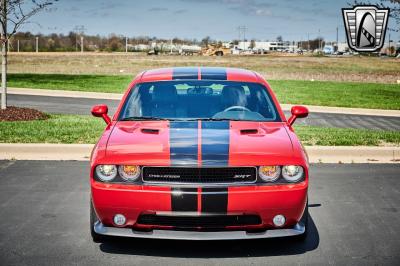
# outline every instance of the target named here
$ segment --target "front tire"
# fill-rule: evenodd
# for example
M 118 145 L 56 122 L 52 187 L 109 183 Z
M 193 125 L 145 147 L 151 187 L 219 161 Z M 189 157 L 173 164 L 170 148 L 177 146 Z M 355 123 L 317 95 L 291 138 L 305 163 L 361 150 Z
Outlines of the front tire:
M 97 243 L 104 242 L 107 238 L 106 236 L 99 234 L 94 231 L 94 227 L 95 223 L 99 220 L 95 212 L 92 201 L 90 201 L 90 229 L 91 235 L 93 242 Z

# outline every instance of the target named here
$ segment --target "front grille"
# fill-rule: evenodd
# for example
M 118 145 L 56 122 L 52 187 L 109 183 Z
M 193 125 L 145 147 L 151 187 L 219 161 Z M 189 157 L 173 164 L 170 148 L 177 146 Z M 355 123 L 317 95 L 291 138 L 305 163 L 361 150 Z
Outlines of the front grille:
M 255 182 L 257 178 L 256 175 L 256 167 L 234 167 L 212 168 L 202 168 L 204 167 L 197 168 L 175 167 L 143 167 L 143 182 L 150 182 L 173 183 L 246 183 Z
M 143 225 L 166 226 L 172 226 L 178 229 L 180 228 L 185 229 L 196 228 L 211 229 L 223 228 L 229 226 L 240 226 L 259 225 L 262 223 L 261 218 L 257 215 L 216 215 L 194 216 L 176 216 L 164 215 L 144 214 L 139 217 L 137 223 Z

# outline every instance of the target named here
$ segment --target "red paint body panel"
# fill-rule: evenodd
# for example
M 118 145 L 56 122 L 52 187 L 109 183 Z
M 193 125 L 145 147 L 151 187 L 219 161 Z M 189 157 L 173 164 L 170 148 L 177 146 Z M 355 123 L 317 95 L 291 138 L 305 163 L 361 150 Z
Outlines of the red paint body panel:
M 230 140 L 230 150 L 229 165 L 234 166 L 263 165 L 273 165 L 292 164 L 303 165 L 302 158 L 295 155 L 292 144 L 288 137 L 288 133 L 285 129 L 285 123 L 268 122 L 264 123 L 256 122 L 251 122 L 231 121 Z M 241 134 L 241 130 L 245 129 L 256 129 L 258 133 L 252 134 Z
M 136 224 L 139 215 L 143 213 L 172 212 L 171 193 L 173 185 L 156 185 L 140 184 L 136 185 L 103 183 L 94 180 L 93 174 L 96 166 L 100 164 L 126 164 L 146 166 L 171 166 L 170 141 L 170 123 L 166 121 L 116 121 L 123 104 L 132 88 L 138 83 L 171 80 L 173 73 L 173 68 L 166 68 L 147 71 L 140 74 L 132 81 L 123 97 L 111 124 L 107 126 L 92 152 L 91 161 L 91 195 L 94 207 L 100 221 L 106 225 L 113 226 L 112 217 L 117 213 L 123 213 L 127 218 L 127 227 L 144 228 L 153 228 L 153 226 L 145 226 Z M 227 80 L 245 82 L 256 82 L 264 85 L 269 92 L 281 118 L 282 122 L 259 122 L 231 121 L 229 127 L 229 155 L 228 166 L 290 165 L 288 164 L 301 165 L 305 170 L 305 180 L 295 184 L 277 184 L 231 185 L 227 186 L 228 192 L 227 214 L 259 214 L 262 220 L 261 228 L 273 228 L 272 219 L 276 214 L 284 214 L 287 220 L 285 227 L 291 227 L 300 220 L 306 206 L 308 185 L 308 162 L 307 155 L 291 126 L 287 124 L 285 116 L 275 96 L 268 83 L 257 73 L 246 70 L 227 68 Z M 198 159 L 198 167 L 202 167 L 201 122 L 198 122 L 198 141 L 199 147 L 196 153 Z M 197 190 L 197 212 L 201 214 L 203 186 L 193 185 Z M 243 134 L 242 130 L 253 130 L 251 134 Z M 157 130 L 149 134 L 146 129 Z M 158 228 L 172 229 L 166 225 Z M 254 228 L 253 225 L 245 228 Z
M 161 81 L 172 80 L 172 76 L 173 70 L 172 68 L 164 68 L 162 69 L 157 69 L 146 71 L 142 76 L 140 82 L 148 82 Z
M 121 164 L 167 166 L 170 164 L 169 147 L 169 121 L 147 121 L 139 122 L 125 121 L 123 122 L 117 122 L 114 128 L 113 132 L 108 141 L 107 154 L 108 162 L 100 162 L 98 163 Z M 154 134 L 144 133 L 143 129 L 154 129 L 158 130 L 158 134 Z
M 227 69 L 227 80 L 231 81 L 246 82 L 258 82 L 258 78 L 256 74 L 254 72 L 247 70 L 240 69 L 234 68 L 231 68 Z
M 280 214 L 285 215 L 287 222 L 286 226 L 290 227 L 301 219 L 307 199 L 307 180 L 298 184 L 275 185 L 255 186 L 233 186 L 228 188 L 228 205 L 227 214 L 258 214 L 262 219 L 263 223 L 260 227 L 273 228 L 272 219 L 275 215 Z M 92 180 L 92 198 L 96 209 L 96 213 L 104 224 L 113 226 L 112 218 L 117 213 L 123 214 L 128 218 L 127 226 L 134 226 L 139 215 L 144 213 L 167 212 L 171 212 L 171 189 L 167 186 L 145 186 L 106 184 Z M 200 190 L 198 190 L 199 195 L 201 195 Z

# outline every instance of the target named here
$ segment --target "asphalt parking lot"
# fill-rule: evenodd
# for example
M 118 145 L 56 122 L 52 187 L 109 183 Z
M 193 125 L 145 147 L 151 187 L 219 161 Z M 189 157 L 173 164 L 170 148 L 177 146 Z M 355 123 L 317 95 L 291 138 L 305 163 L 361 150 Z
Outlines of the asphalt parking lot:
M 343 165 L 312 165 L 309 201 L 311 222 L 309 235 L 305 243 L 298 243 L 287 240 L 275 240 L 198 242 L 183 241 L 118 239 L 110 242 L 98 244 L 92 242 L 89 233 L 89 199 L 88 162 L 30 161 L 0 161 L 0 265 L 69 265 L 73 264 L 96 265 L 163 265 L 172 264 L 176 265 L 199 264 L 226 265 L 268 264 L 279 265 L 317 264 L 362 265 L 379 264 L 398 265 L 400 261 L 400 181 L 400 165 L 355 164 Z

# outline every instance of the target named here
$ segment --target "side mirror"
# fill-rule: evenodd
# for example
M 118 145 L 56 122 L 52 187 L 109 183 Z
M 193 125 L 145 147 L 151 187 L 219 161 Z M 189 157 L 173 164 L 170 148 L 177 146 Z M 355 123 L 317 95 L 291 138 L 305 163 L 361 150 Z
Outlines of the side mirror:
M 107 125 L 110 125 L 111 123 L 111 118 L 107 115 L 108 111 L 108 106 L 103 104 L 99 105 L 94 105 L 91 111 L 92 115 L 96 117 L 102 117 L 104 121 L 105 121 Z
M 294 106 L 291 108 L 291 112 L 292 116 L 288 119 L 288 123 L 290 126 L 294 123 L 297 118 L 303 118 L 307 117 L 309 112 L 307 108 L 303 106 Z

